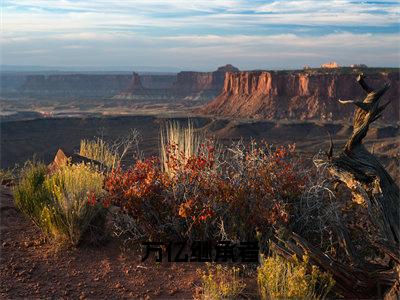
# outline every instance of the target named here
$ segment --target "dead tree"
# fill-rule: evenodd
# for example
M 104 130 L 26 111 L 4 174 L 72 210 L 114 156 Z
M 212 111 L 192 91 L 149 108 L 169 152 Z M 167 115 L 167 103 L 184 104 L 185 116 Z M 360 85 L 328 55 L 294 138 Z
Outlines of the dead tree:
M 332 273 L 337 283 L 336 287 L 339 292 L 346 297 L 366 298 L 383 296 L 395 299 L 399 294 L 400 283 L 399 276 L 400 257 L 399 253 L 400 239 L 400 207 L 399 188 L 374 155 L 367 150 L 362 143 L 369 129 L 370 124 L 379 119 L 389 102 L 380 105 L 381 98 L 389 88 L 390 84 L 385 84 L 382 88 L 375 90 L 368 85 L 362 74 L 356 79 L 367 94 L 363 101 L 345 100 L 338 100 L 343 104 L 352 104 L 356 106 L 353 123 L 353 131 L 339 155 L 333 156 L 333 143 L 327 154 L 329 158 L 328 171 L 334 178 L 348 187 L 357 203 L 362 204 L 368 212 L 369 221 L 377 230 L 377 234 L 364 233 L 370 245 L 386 256 L 391 261 L 384 266 L 358 259 L 357 253 L 345 227 L 337 228 L 339 232 L 338 237 L 347 254 L 350 264 L 339 262 L 312 245 L 304 238 L 292 232 L 287 233 L 289 237 L 280 243 L 273 243 L 273 247 L 277 253 L 290 259 L 293 254 L 300 256 L 307 253 L 311 262 Z
M 381 235 L 379 238 L 393 245 L 399 245 L 400 238 L 399 189 L 393 180 L 376 158 L 363 146 L 362 141 L 368 132 L 370 124 L 377 120 L 382 114 L 384 110 L 390 102 L 380 105 L 380 99 L 388 89 L 390 85 L 386 84 L 381 88 L 377 90 L 373 90 L 364 80 L 362 73 L 357 79 L 363 89 L 368 93 L 366 98 L 362 102 L 354 101 L 339 101 L 342 103 L 351 103 L 357 106 L 354 117 L 353 126 L 353 131 L 346 143 L 343 150 L 337 158 L 333 158 L 330 168 L 331 174 L 347 185 L 355 197 L 364 202 L 367 206 L 371 219 L 379 230 Z

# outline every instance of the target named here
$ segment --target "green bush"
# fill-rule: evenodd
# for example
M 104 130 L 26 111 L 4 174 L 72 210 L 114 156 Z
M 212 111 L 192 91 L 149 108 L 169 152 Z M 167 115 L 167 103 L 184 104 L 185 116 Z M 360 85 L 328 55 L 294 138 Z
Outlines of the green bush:
M 46 234 L 48 233 L 42 218 L 42 213 L 45 208 L 51 204 L 51 197 L 49 192 L 44 185 L 44 182 L 46 178 L 46 166 L 41 163 L 28 161 L 23 168 L 20 175 L 21 179 L 18 185 L 13 190 L 15 205 L 22 213 L 33 221 L 35 225 L 44 230 Z
M 97 201 L 102 195 L 103 175 L 84 164 L 72 165 L 68 165 L 61 168 L 51 175 L 46 175 L 46 167 L 41 164 L 30 163 L 23 169 L 21 181 L 14 191 L 14 196 L 17 207 L 35 223 L 48 236 L 54 240 L 73 245 L 77 245 L 81 241 L 84 234 L 93 229 L 98 231 L 104 229 L 105 217 L 105 208 Z
M 310 265 L 307 256 L 300 260 L 293 256 L 293 263 L 277 255 L 274 255 L 262 260 L 261 265 L 258 270 L 258 283 L 261 299 L 324 299 L 332 288 L 336 284 L 329 273 L 321 272 L 315 265 Z

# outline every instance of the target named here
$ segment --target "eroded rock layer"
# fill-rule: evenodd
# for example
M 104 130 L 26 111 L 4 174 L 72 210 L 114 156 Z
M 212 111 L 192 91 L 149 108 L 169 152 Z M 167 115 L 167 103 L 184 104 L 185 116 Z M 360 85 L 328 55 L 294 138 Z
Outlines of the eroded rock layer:
M 145 100 L 175 99 L 194 100 L 210 100 L 217 96 L 221 91 L 223 87 L 225 74 L 227 72 L 237 72 L 239 70 L 231 65 L 226 65 L 213 72 L 204 72 L 184 71 L 180 72 L 176 75 L 140 75 L 136 73 L 133 74 L 131 83 L 128 88 L 114 97 L 116 99 Z
M 304 120 L 308 119 L 337 120 L 351 117 L 354 111 L 353 105 L 342 105 L 338 103 L 338 99 L 347 100 L 362 100 L 366 94 L 356 81 L 355 74 L 293 72 L 248 71 L 242 72 L 226 73 L 223 90 L 215 99 L 201 108 L 198 112 L 209 114 L 249 118 L 276 119 L 291 119 Z M 392 108 L 385 112 L 383 119 L 390 120 L 399 120 L 399 72 L 378 72 L 373 74 L 368 74 L 367 80 L 372 87 L 378 87 L 387 82 L 391 82 L 391 87 L 383 99 L 383 104 L 390 99 Z

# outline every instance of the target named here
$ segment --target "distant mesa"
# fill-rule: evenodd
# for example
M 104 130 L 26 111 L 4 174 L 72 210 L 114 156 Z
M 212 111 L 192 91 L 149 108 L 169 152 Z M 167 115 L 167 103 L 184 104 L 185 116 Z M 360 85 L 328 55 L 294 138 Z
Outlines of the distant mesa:
M 227 64 L 227 65 L 219 67 L 216 71 L 217 72 L 239 72 L 240 70 L 232 65 L 231 64 Z
M 239 72 L 239 69 L 229 64 L 226 65 L 221 67 L 213 72 L 182 71 L 175 75 L 140 75 L 133 72 L 131 83 L 125 90 L 113 97 L 114 99 L 135 100 L 175 100 L 179 99 L 207 101 L 212 99 L 220 93 L 223 87 L 226 72 Z
M 330 69 L 340 68 L 340 66 L 337 62 L 333 61 L 326 63 L 321 65 L 321 68 Z
M 350 68 L 368 68 L 368 66 L 364 64 L 352 64 L 351 63 Z
M 96 99 L 101 98 L 108 98 L 130 100 L 167 100 L 165 101 L 186 100 L 207 101 L 212 99 L 218 95 L 222 89 L 226 72 L 237 72 L 240 70 L 229 63 L 227 65 L 219 67 L 216 71 L 212 72 L 183 71 L 176 74 L 171 73 L 165 74 L 140 74 L 135 72 L 131 74 L 89 74 L 61 73 L 53 74 L 49 73 L 43 74 L 0 74 L 0 88 L 3 95 L 14 97 L 38 97 L 47 99 L 84 98 Z

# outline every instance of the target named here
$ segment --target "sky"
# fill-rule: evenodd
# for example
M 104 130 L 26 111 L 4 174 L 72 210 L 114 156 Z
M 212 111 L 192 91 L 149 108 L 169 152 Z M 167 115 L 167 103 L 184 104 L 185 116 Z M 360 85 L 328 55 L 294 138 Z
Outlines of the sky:
M 229 63 L 243 70 L 258 69 L 287 69 L 300 68 L 305 65 L 316 66 L 332 60 L 344 65 L 363 63 L 372 66 L 400 67 L 400 0 L 386 1 L 318 0 L 285 0 L 275 1 L 245 0 L 131 0 L 108 1 L 100 0 L 1 0 L 1 65 L 77 66 L 105 67 L 116 66 L 146 66 L 209 71 Z

